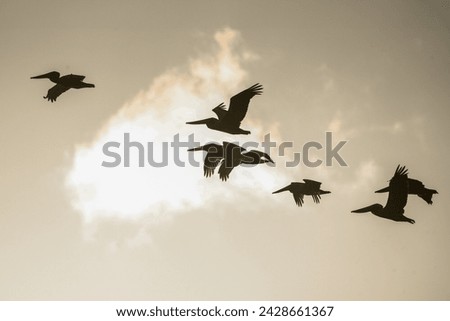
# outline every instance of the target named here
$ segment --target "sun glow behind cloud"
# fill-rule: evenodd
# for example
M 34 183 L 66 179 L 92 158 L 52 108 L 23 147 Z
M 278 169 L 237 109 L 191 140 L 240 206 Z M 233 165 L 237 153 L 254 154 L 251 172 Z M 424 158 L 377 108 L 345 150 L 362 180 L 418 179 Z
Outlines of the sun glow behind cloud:
M 180 141 L 186 141 L 190 134 L 195 133 L 195 140 L 203 144 L 211 141 L 220 142 L 224 140 L 241 142 L 250 141 L 260 142 L 265 131 L 258 120 L 251 116 L 252 106 L 243 126 L 251 129 L 253 135 L 238 137 L 212 131 L 201 126 L 185 125 L 186 121 L 212 117 L 211 109 L 223 101 L 227 104 L 229 97 L 257 82 L 249 79 L 242 65 L 249 60 L 253 60 L 256 56 L 242 48 L 238 43 L 240 37 L 237 31 L 227 28 L 215 34 L 215 46 L 211 53 L 190 61 L 187 68 L 172 69 L 154 79 L 148 90 L 140 92 L 128 103 L 123 106 L 100 130 L 98 135 L 88 144 L 77 146 L 72 167 L 68 174 L 66 183 L 71 193 L 73 206 L 82 214 L 85 222 L 90 222 L 103 217 L 116 217 L 132 220 L 149 214 L 156 218 L 169 219 L 180 213 L 197 208 L 214 209 L 215 199 L 229 199 L 232 203 L 240 197 L 240 191 L 251 190 L 255 193 L 261 193 L 262 197 L 273 190 L 274 186 L 285 181 L 275 169 L 264 165 L 253 168 L 238 168 L 233 171 L 230 181 L 222 183 L 217 175 L 207 179 L 203 177 L 203 169 L 187 163 L 187 148 L 180 148 L 180 160 L 186 163 L 185 167 L 176 166 L 170 142 L 174 141 L 174 135 L 179 134 Z M 138 148 L 131 148 L 131 166 L 124 168 L 123 163 L 123 151 L 124 133 L 130 133 L 130 140 L 141 143 L 145 148 L 145 167 L 138 167 Z M 103 145 L 110 141 L 120 142 L 121 147 L 114 151 L 122 155 L 122 164 L 114 168 L 101 167 L 102 161 L 113 161 L 103 154 Z M 163 142 L 168 142 L 168 167 L 152 167 L 147 163 L 148 143 L 153 143 L 153 161 L 158 162 L 164 159 Z M 196 152 L 195 159 L 203 166 L 203 152 Z M 257 96 L 252 101 L 252 105 L 258 103 L 262 96 Z

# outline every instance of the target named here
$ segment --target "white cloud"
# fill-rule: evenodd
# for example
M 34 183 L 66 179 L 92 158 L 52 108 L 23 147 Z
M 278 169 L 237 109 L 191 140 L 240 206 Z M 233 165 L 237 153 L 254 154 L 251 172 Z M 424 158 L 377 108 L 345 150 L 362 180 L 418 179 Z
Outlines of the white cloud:
M 328 93 L 335 92 L 337 88 L 337 85 L 335 80 L 332 75 L 332 71 L 327 64 L 323 63 L 317 68 L 317 72 L 319 73 L 321 80 L 322 84 L 322 88 L 324 92 L 324 93 Z
M 207 179 L 203 177 L 203 169 L 187 164 L 185 168 L 176 166 L 173 162 L 172 150 L 169 144 L 169 166 L 158 168 L 149 165 L 137 167 L 137 149 L 131 150 L 132 166 L 128 168 L 121 166 L 113 168 L 101 167 L 102 160 L 113 161 L 103 154 L 102 146 L 107 142 L 112 141 L 122 143 L 117 152 L 123 156 L 124 133 L 130 133 L 131 141 L 137 141 L 144 145 L 148 142 L 153 142 L 155 162 L 163 158 L 162 147 L 163 142 L 172 142 L 175 134 L 179 133 L 181 141 L 186 141 L 189 134 L 195 133 L 195 140 L 204 143 L 210 141 L 235 140 L 260 142 L 264 131 L 262 126 L 253 115 L 251 106 L 242 127 L 251 129 L 252 135 L 241 137 L 227 135 L 198 126 L 186 125 L 186 121 L 199 119 L 213 116 L 211 109 L 224 100 L 227 105 L 230 96 L 257 82 L 249 79 L 243 64 L 257 56 L 242 48 L 238 31 L 227 28 L 214 34 L 215 46 L 211 53 L 196 59 L 191 59 L 187 67 L 171 69 L 153 80 L 148 90 L 140 92 L 109 119 L 91 143 L 77 146 L 72 165 L 66 180 L 73 206 L 80 212 L 85 222 L 92 222 L 100 218 L 117 218 L 131 220 L 151 216 L 153 222 L 170 219 L 181 213 L 194 209 L 203 209 L 214 208 L 215 199 L 228 199 L 234 203 L 240 196 L 239 190 L 252 190 L 263 198 L 272 191 L 274 186 L 285 181 L 274 168 L 263 165 L 253 168 L 239 168 L 234 171 L 229 181 L 225 183 L 221 182 L 217 176 Z M 180 150 L 180 160 L 187 161 L 186 148 Z M 195 159 L 202 164 L 204 154 L 197 152 Z M 251 104 L 257 104 L 259 99 L 264 99 L 264 95 L 254 97 Z
M 395 121 L 394 123 L 386 125 L 382 124 L 378 125 L 373 125 L 367 128 L 371 131 L 379 132 L 383 132 L 391 135 L 398 134 L 404 132 L 405 127 L 405 123 L 402 121 Z
M 352 187 L 353 191 L 358 190 L 364 187 L 374 186 L 376 182 L 377 177 L 379 177 L 380 171 L 379 167 L 374 160 L 368 160 L 361 163 L 356 171 L 357 179 L 353 182 Z
M 328 124 L 327 131 L 328 131 L 332 132 L 334 137 L 337 139 L 342 139 L 346 140 L 358 134 L 359 130 L 358 129 L 354 127 L 350 127 L 346 121 L 346 119 L 341 111 L 342 110 L 337 110 L 337 111 L 334 116 L 330 121 Z

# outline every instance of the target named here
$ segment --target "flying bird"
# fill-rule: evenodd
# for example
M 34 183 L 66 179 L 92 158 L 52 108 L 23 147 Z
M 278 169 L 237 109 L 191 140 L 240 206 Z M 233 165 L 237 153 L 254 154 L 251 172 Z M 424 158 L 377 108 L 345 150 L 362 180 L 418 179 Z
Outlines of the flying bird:
M 433 204 L 432 199 L 433 194 L 437 194 L 439 193 L 435 190 L 426 188 L 424 184 L 420 181 L 415 179 L 408 178 L 408 194 L 412 195 L 416 195 L 420 197 L 429 204 Z M 375 193 L 380 193 L 389 192 L 389 186 L 384 188 L 376 191 Z
M 313 180 L 307 179 L 303 179 L 304 183 L 298 182 L 293 182 L 289 185 L 283 188 L 272 193 L 274 194 L 286 191 L 290 191 L 293 195 L 296 204 L 300 207 L 304 204 L 304 195 L 308 195 L 312 196 L 314 202 L 319 204 L 322 195 L 332 193 L 329 191 L 324 191 L 320 189 L 321 183 Z
M 42 75 L 31 77 L 31 79 L 40 79 L 47 78 L 51 81 L 56 84 L 56 85 L 49 89 L 46 96 L 42 97 L 49 101 L 53 102 L 63 93 L 71 88 L 75 89 L 84 88 L 94 88 L 95 86 L 94 84 L 84 83 L 83 81 L 85 76 L 71 74 L 60 77 L 60 72 L 53 71 Z
M 407 204 L 408 192 L 408 170 L 403 166 L 398 165 L 394 175 L 389 182 L 389 194 L 387 202 L 384 207 L 380 204 L 377 203 L 357 210 L 352 211 L 352 213 L 363 213 L 370 212 L 379 217 L 399 222 L 408 222 L 414 225 L 415 221 L 403 215 L 404 213 L 404 208 Z
M 262 94 L 263 87 L 258 83 L 230 98 L 229 110 L 225 110 L 225 104 L 221 103 L 212 110 L 216 114 L 218 118 L 209 118 L 201 120 L 188 122 L 186 124 L 198 125 L 199 124 L 204 124 L 211 129 L 224 132 L 231 134 L 243 134 L 247 135 L 251 132 L 240 128 L 241 122 L 244 118 L 247 112 L 250 99 L 256 95 Z
M 227 181 L 232 170 L 236 167 L 243 164 L 250 165 L 254 165 L 266 163 L 270 162 L 270 163 L 274 164 L 274 162 L 267 153 L 261 152 L 263 151 L 253 150 L 247 151 L 243 148 L 234 144 L 227 143 L 229 144 L 224 145 L 224 158 L 221 163 L 219 170 L 219 176 L 222 181 Z

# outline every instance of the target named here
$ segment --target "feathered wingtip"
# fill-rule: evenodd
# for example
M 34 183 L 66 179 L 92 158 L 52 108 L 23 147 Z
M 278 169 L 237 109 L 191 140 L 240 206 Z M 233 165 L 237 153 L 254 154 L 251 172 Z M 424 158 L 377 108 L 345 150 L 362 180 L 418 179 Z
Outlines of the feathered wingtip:
M 56 98 L 51 97 L 47 96 L 43 96 L 44 99 L 48 99 L 47 100 L 52 102 L 52 104 L 55 100 L 56 102 Z
M 263 86 L 261 84 L 257 83 L 256 84 L 250 87 L 249 90 L 250 90 L 256 95 L 261 95 L 263 92 Z
M 219 170 L 219 176 L 222 181 L 225 182 L 228 180 L 229 176 L 229 174 L 227 174 L 221 173 Z
M 303 200 L 301 196 L 299 195 L 297 195 L 293 194 L 293 197 L 295 202 L 298 207 L 302 207 L 303 203 Z
M 408 170 L 404 167 L 406 166 L 402 166 L 398 165 L 395 172 L 395 176 L 401 176 L 408 175 Z

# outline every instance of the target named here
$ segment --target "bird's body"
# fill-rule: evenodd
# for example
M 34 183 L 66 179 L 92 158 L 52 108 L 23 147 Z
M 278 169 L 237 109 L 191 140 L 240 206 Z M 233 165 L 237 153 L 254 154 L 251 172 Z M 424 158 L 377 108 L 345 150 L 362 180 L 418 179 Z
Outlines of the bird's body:
M 85 76 L 71 74 L 60 77 L 59 72 L 54 71 L 42 75 L 31 77 L 31 79 L 40 79 L 47 78 L 55 84 L 57 84 L 48 90 L 47 96 L 44 96 L 44 99 L 47 99 L 52 102 L 56 101 L 57 97 L 58 97 L 63 93 L 71 88 L 75 89 L 86 88 L 94 88 L 95 85 L 83 82 Z
M 408 222 L 414 225 L 415 221 L 403 215 L 404 213 L 404 208 L 407 204 L 408 192 L 408 182 L 407 169 L 399 165 L 396 170 L 394 175 L 389 183 L 389 194 L 387 202 L 384 207 L 380 204 L 375 204 L 356 210 L 352 211 L 352 213 L 363 213 L 370 212 L 379 217 L 399 222 Z
M 247 112 L 249 103 L 251 98 L 256 95 L 260 95 L 262 93 L 263 87 L 258 83 L 230 98 L 229 110 L 225 110 L 225 105 L 222 103 L 215 107 L 212 112 L 216 113 L 218 118 L 209 118 L 197 121 L 188 122 L 185 124 L 204 124 L 211 129 L 232 134 L 243 134 L 247 135 L 251 132 L 240 128 L 241 122 L 244 118 Z
M 219 173 L 220 178 L 225 182 L 229 177 L 230 173 L 234 167 L 238 166 L 241 164 L 258 164 L 268 162 L 273 162 L 269 155 L 259 151 L 254 150 L 246 151 L 244 148 L 232 143 L 226 142 L 221 145 L 212 143 L 187 150 L 190 151 L 198 151 L 202 150 L 207 152 L 204 162 L 204 176 L 209 177 L 213 175 L 216 167 L 220 164 Z
M 324 191 L 320 189 L 321 183 L 313 180 L 303 179 L 304 183 L 298 182 L 293 182 L 289 185 L 283 188 L 272 193 L 274 194 L 286 191 L 290 191 L 293 195 L 295 202 L 298 206 L 302 206 L 304 202 L 304 196 L 307 195 L 312 196 L 315 203 L 320 203 L 321 195 L 331 193 L 330 191 Z
M 416 195 L 420 197 L 430 205 L 434 202 L 432 202 L 432 198 L 433 194 L 437 194 L 439 193 L 435 190 L 426 188 L 424 184 L 420 181 L 415 179 L 408 178 L 408 194 L 412 195 Z M 380 193 L 389 192 L 389 186 L 384 188 L 376 191 L 375 193 Z

